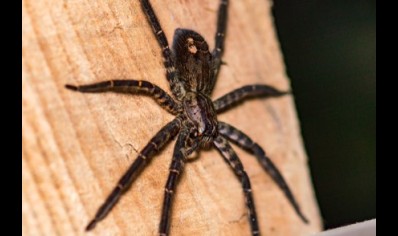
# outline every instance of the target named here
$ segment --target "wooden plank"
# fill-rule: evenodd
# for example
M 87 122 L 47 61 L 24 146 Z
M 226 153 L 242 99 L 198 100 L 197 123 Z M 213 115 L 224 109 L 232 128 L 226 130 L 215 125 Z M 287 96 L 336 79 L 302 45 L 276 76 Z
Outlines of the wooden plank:
M 147 97 L 110 94 L 79 94 L 64 89 L 64 84 L 83 84 L 112 79 L 146 79 L 169 91 L 162 62 L 161 52 L 142 11 L 138 1 L 81 1 L 23 0 L 22 80 L 23 102 L 23 235 L 85 235 L 84 228 L 128 166 L 136 157 L 137 153 L 156 132 L 173 117 Z M 264 148 L 282 172 L 311 224 L 306 225 L 301 222 L 282 193 L 250 155 L 236 148 L 251 179 L 262 235 L 307 235 L 321 230 L 321 223 L 312 187 L 292 96 L 266 100 L 252 100 L 220 115 L 219 119 L 238 127 Z M 196 160 L 187 164 L 176 194 L 171 231 L 171 235 L 249 235 L 250 231 L 241 186 L 229 168 L 215 150 L 202 152 Z M 271 1 L 250 0 L 230 2 L 226 50 L 223 59 L 226 63 L 222 68 L 212 98 L 217 98 L 234 89 L 247 84 L 264 83 L 286 90 L 289 86 L 271 15 Z M 154 159 L 108 216 L 93 230 L 92 235 L 156 235 L 159 221 L 164 189 L 174 142 Z M 179 27 L 193 29 L 205 37 L 213 49 L 218 1 L 202 0 L 183 1 L 171 0 L 167 1 L 153 0 L 152 4 L 171 45 L 174 29 Z

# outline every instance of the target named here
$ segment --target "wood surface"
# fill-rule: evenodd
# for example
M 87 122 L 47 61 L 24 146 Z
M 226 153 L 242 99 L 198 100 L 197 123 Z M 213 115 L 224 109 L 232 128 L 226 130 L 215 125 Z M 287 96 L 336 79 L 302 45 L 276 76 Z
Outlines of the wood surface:
M 84 228 L 125 170 L 150 138 L 173 117 L 160 107 L 150 97 L 115 94 L 82 94 L 63 89 L 66 83 L 77 85 L 113 79 L 146 79 L 169 91 L 162 62 L 161 52 L 137 0 L 81 1 L 23 0 L 22 76 L 23 101 L 22 106 L 22 172 L 22 235 L 156 235 L 159 221 L 165 183 L 174 142 L 170 143 L 149 165 L 106 218 L 92 232 L 84 233 Z M 239 128 L 261 145 L 282 172 L 310 223 L 306 225 L 299 218 L 283 194 L 253 157 L 234 146 L 251 179 L 262 235 L 309 235 L 321 230 L 321 223 L 308 169 L 308 161 L 303 146 L 293 96 L 280 98 L 248 101 L 222 114 L 218 118 Z M 215 149 L 201 153 L 198 158 L 187 164 L 175 197 L 172 219 L 171 235 L 250 235 L 247 213 L 240 183 Z M 217 98 L 234 89 L 247 84 L 262 83 L 271 85 L 283 90 L 290 89 L 271 14 L 272 2 L 263 0 L 231 0 L 223 66 L 212 97 Z M 151 0 L 152 4 L 171 45 L 174 31 L 178 27 L 192 29 L 200 33 L 213 49 L 216 26 L 216 17 L 219 1 L 201 0 L 182 1 L 174 0 Z

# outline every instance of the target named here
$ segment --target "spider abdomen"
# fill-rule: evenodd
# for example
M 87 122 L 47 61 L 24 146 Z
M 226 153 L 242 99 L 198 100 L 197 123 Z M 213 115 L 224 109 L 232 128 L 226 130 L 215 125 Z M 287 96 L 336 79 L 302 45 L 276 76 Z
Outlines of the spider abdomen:
M 214 75 L 214 72 L 212 64 L 212 55 L 209 51 L 209 47 L 207 43 L 201 35 L 194 31 L 185 29 L 176 29 L 172 48 L 175 58 L 175 66 L 178 73 L 179 81 L 183 83 L 185 90 L 190 91 L 195 91 L 207 93 L 209 87 L 212 83 Z
M 217 123 L 216 113 L 214 108 L 213 103 L 207 96 L 201 93 L 197 92 L 188 92 L 184 98 L 183 103 L 185 114 L 188 119 L 193 123 L 197 130 L 197 134 L 201 141 L 203 141 L 203 146 L 212 141 L 217 135 L 217 129 L 218 121 Z

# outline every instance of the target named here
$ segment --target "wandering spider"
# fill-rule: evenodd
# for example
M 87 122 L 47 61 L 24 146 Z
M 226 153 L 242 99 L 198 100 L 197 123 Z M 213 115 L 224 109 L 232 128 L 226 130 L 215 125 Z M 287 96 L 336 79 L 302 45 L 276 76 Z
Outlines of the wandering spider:
M 159 131 L 139 153 L 137 157 L 123 176 L 97 212 L 93 220 L 87 225 L 86 230 L 92 230 L 100 220 L 105 217 L 117 202 L 126 189 L 130 186 L 134 178 L 146 165 L 146 163 L 170 141 L 178 135 L 166 185 L 158 235 L 168 235 L 170 223 L 171 205 L 179 177 L 183 170 L 187 157 L 193 152 L 202 148 L 207 148 L 213 145 L 233 170 L 236 176 L 240 178 L 246 200 L 252 235 L 260 235 L 250 181 L 239 158 L 231 147 L 227 139 L 255 156 L 264 170 L 269 174 L 285 195 L 302 221 L 308 222 L 302 213 L 288 186 L 277 168 L 267 156 L 262 148 L 245 134 L 236 128 L 228 124 L 217 120 L 216 114 L 223 111 L 249 97 L 278 97 L 288 94 L 270 86 L 257 84 L 245 86 L 235 90 L 219 98 L 213 102 L 210 98 L 220 67 L 222 63 L 221 58 L 224 47 L 224 39 L 226 28 L 228 0 L 221 0 L 218 11 L 217 32 L 215 38 L 215 49 L 210 53 L 207 43 L 202 36 L 194 31 L 186 29 L 176 29 L 171 51 L 165 35 L 155 14 L 148 0 L 141 0 L 141 5 L 156 38 L 162 50 L 167 79 L 174 97 L 169 95 L 159 87 L 147 81 L 139 80 L 114 80 L 79 86 L 65 85 L 67 89 L 87 93 L 111 92 L 122 93 L 144 93 L 153 97 L 158 104 L 176 117 Z

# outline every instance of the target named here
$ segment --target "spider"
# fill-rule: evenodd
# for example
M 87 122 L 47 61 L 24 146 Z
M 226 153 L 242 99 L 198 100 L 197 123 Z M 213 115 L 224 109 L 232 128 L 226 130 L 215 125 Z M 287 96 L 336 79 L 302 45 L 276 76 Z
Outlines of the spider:
M 226 123 L 217 120 L 217 114 L 249 97 L 279 97 L 290 93 L 277 90 L 271 86 L 258 84 L 244 86 L 229 93 L 219 98 L 213 102 L 210 98 L 222 62 L 221 57 L 223 53 L 226 28 L 228 0 L 221 0 L 218 11 L 217 30 L 215 37 L 215 48 L 211 53 L 207 43 L 201 35 L 192 30 L 177 28 L 174 35 L 172 49 L 169 48 L 168 42 L 150 3 L 146 0 L 140 0 L 142 8 L 157 40 L 162 50 L 166 74 L 173 96 L 168 95 L 165 91 L 156 85 L 144 80 L 113 80 L 80 86 L 64 85 L 68 89 L 84 93 L 99 93 L 104 92 L 127 93 L 143 93 L 155 99 L 158 104 L 177 117 L 162 128 L 147 144 L 139 153 L 137 157 L 118 182 L 116 186 L 98 210 L 94 218 L 87 224 L 86 231 L 91 230 L 106 216 L 135 178 L 151 159 L 157 153 L 174 138 L 177 137 L 165 190 L 159 229 L 159 235 L 163 236 L 168 235 L 170 224 L 171 207 L 178 180 L 188 156 L 195 151 L 213 146 L 218 150 L 223 158 L 229 165 L 241 182 L 248 210 L 248 217 L 252 235 L 260 235 L 257 217 L 249 178 L 239 158 L 230 145 L 229 140 L 255 156 L 262 167 L 272 178 L 283 192 L 303 222 L 308 223 L 308 221 L 301 211 L 287 184 L 279 171 L 261 147 L 240 130 Z

